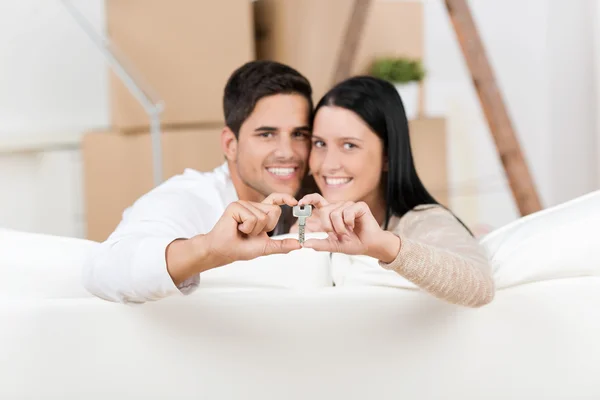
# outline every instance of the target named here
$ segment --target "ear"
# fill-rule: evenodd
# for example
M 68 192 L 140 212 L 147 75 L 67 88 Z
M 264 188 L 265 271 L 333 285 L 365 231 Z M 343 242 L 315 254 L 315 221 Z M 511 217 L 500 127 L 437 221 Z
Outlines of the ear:
M 233 132 L 229 127 L 224 127 L 221 134 L 221 146 L 226 158 L 230 161 L 235 161 L 237 157 L 237 145 L 238 141 Z

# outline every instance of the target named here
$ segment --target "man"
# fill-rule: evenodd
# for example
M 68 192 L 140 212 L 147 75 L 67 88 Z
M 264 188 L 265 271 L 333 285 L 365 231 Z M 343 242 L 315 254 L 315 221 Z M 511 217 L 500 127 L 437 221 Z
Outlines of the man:
M 307 79 L 288 66 L 268 61 L 248 62 L 233 73 L 225 87 L 223 103 L 225 122 L 221 140 L 226 162 L 211 172 L 202 173 L 191 170 L 172 178 L 143 196 L 125 211 L 118 227 L 93 255 L 84 269 L 84 286 L 92 293 L 107 300 L 128 303 L 140 303 L 181 293 L 188 294 L 198 286 L 201 272 L 237 261 L 250 259 L 269 254 L 290 252 L 301 247 L 297 239 L 273 240 L 266 235 L 276 227 L 281 213 L 281 205 L 293 206 L 298 203 L 294 197 L 307 170 L 307 161 L 310 149 L 310 115 L 312 111 L 312 89 Z

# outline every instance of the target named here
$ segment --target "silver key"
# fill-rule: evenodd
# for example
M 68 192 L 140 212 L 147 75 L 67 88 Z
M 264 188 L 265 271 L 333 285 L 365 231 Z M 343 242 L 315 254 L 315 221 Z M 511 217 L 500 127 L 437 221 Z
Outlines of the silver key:
M 312 215 L 312 205 L 304 205 L 302 206 L 293 206 L 293 216 L 298 218 L 299 224 L 299 240 L 300 244 L 303 244 L 305 240 L 305 229 L 306 219 Z

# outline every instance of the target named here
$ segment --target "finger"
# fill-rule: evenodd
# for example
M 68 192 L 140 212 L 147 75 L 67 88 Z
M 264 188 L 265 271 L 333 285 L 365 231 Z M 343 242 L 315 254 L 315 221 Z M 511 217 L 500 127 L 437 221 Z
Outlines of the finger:
M 316 251 L 330 252 L 330 246 L 326 239 L 308 239 L 303 243 L 303 247 L 312 249 Z
M 352 204 L 343 211 L 343 217 L 345 225 L 352 230 L 354 230 L 356 222 L 360 218 L 367 213 L 371 213 L 369 207 L 363 202 L 361 202 Z
M 256 222 L 251 230 L 250 235 L 255 236 L 265 231 L 265 227 L 266 227 L 269 221 L 269 216 L 262 210 L 255 206 L 258 203 L 244 202 L 239 202 L 254 214 L 256 218 Z
M 307 232 L 322 232 L 322 225 L 319 218 L 313 218 L 312 216 L 307 219 L 305 228 Z M 297 227 L 296 229 L 295 233 L 296 231 L 297 233 Z
M 318 213 L 319 220 L 321 227 L 324 232 L 333 232 L 334 230 L 330 216 L 331 211 L 333 211 L 336 207 L 337 209 L 338 204 L 332 204 L 334 205 L 329 205 L 319 210 L 319 215 Z
M 369 207 L 365 202 L 361 201 L 361 202 L 356 203 L 355 207 L 356 215 L 356 219 L 358 219 L 362 217 L 367 214 L 371 214 L 371 211 Z
M 310 204 L 316 207 L 317 208 L 322 208 L 327 206 L 330 204 L 319 194 L 315 193 L 304 196 L 298 203 L 298 205 L 305 205 Z
M 331 252 L 339 252 L 339 242 L 336 238 L 334 233 L 330 233 L 328 239 L 309 239 L 304 242 L 303 247 L 312 249 L 316 251 Z
M 270 195 L 261 202 L 262 204 L 275 205 L 279 206 L 285 204 L 292 207 L 298 204 L 298 201 L 292 196 L 288 194 L 280 193 L 273 193 Z
M 340 204 L 333 210 L 331 211 L 330 216 L 331 223 L 335 232 L 339 234 L 346 234 L 348 231 L 344 222 L 343 215 L 343 211 L 350 206 L 355 203 L 349 202 L 345 202 L 347 203 Z
M 263 255 L 278 254 L 283 254 L 291 252 L 291 251 L 301 249 L 301 246 L 298 240 L 294 239 L 287 239 L 279 240 L 267 239 L 263 252 Z
M 355 212 L 354 206 L 344 209 L 342 215 L 344 223 L 350 230 L 354 230 L 355 226 L 356 210 Z
M 256 218 L 255 214 L 243 205 L 238 202 L 232 204 L 228 207 L 228 211 L 232 217 L 238 224 L 237 229 L 242 232 L 246 234 L 250 234 L 254 228 L 256 222 Z
M 267 217 L 267 221 L 264 227 L 264 232 L 269 232 L 273 230 L 276 226 L 278 222 L 281 215 L 282 210 L 280 206 L 262 203 L 251 203 L 252 205 L 261 210 L 265 213 Z

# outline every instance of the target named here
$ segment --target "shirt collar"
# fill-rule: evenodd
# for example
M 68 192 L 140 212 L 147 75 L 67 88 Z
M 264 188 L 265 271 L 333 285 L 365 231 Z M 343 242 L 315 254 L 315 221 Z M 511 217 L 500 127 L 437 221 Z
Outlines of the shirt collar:
M 227 162 L 224 162 L 221 166 L 217 167 L 217 171 L 223 181 L 224 185 L 224 199 L 226 204 L 229 204 L 239 200 L 239 197 L 237 193 L 233 184 Z

